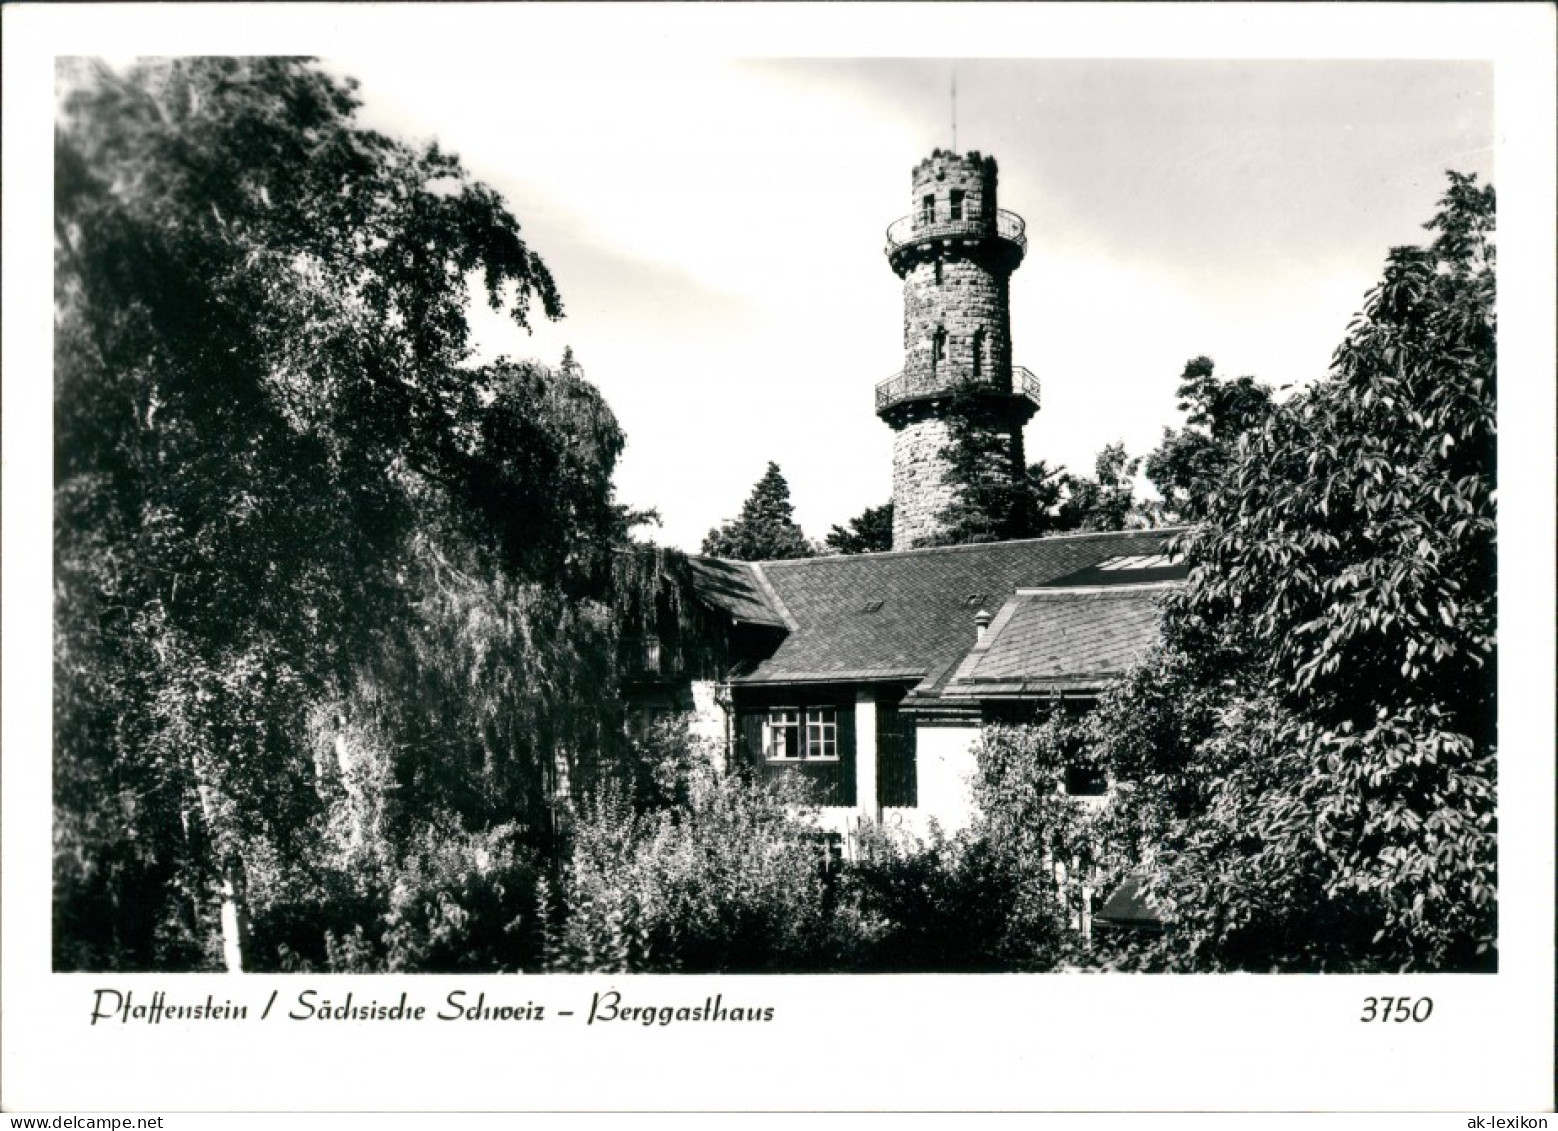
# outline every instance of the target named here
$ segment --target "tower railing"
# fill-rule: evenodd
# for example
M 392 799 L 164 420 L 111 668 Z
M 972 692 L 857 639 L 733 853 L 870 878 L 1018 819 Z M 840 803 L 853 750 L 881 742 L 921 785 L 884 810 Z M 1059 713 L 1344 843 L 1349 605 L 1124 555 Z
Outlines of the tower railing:
M 1007 393 L 1026 400 L 1036 409 L 1040 406 L 1040 381 L 1030 370 L 1022 366 L 1012 366 L 1010 386 L 993 375 L 985 377 L 942 375 L 912 375 L 902 371 L 877 384 L 875 388 L 875 409 L 879 413 L 904 402 L 954 395 L 961 390 Z
M 902 217 L 890 225 L 886 232 L 886 253 L 891 254 L 899 249 L 923 240 L 942 238 L 983 238 L 993 236 L 1014 243 L 1021 251 L 1026 252 L 1025 222 L 1019 215 L 1000 208 L 993 219 L 986 215 L 970 215 L 956 220 L 951 217 L 950 212 L 929 214 L 918 212 Z

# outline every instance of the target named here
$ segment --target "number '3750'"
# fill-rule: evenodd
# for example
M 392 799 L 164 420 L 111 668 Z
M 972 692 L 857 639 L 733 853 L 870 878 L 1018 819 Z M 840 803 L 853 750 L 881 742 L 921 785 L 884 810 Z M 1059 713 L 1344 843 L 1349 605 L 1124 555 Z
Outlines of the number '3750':
M 1432 999 L 1427 997 L 1414 998 L 1408 997 L 1366 997 L 1359 1022 L 1392 1022 L 1399 1023 L 1414 1022 L 1421 1023 L 1429 1018 L 1433 1009 Z

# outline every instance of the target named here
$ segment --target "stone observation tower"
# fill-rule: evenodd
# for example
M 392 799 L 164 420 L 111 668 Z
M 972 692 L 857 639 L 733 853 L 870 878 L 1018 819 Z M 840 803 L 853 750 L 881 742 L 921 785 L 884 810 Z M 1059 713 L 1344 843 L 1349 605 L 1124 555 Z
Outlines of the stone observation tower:
M 935 537 L 944 527 L 943 514 L 959 498 L 950 474 L 949 454 L 960 429 L 996 475 L 1024 475 L 1023 427 L 1040 406 L 1038 380 L 1025 368 L 1012 366 L 1008 280 L 1026 253 L 1023 219 L 997 207 L 997 165 L 992 157 L 936 151 L 912 171 L 912 212 L 888 227 L 886 253 L 893 271 L 904 281 L 904 370 L 876 386 L 876 413 L 894 429 L 893 550 L 908 549 Z

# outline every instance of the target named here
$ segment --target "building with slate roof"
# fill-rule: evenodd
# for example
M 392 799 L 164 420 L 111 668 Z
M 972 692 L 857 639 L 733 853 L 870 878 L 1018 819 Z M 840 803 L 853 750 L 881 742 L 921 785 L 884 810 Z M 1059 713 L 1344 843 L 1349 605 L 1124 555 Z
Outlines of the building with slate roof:
M 953 547 L 754 563 L 688 557 L 682 601 L 700 610 L 700 623 L 721 625 L 721 671 L 685 659 L 693 651 L 675 638 L 656 641 L 657 668 L 634 685 L 641 707 L 688 712 L 697 732 L 714 743 L 727 766 L 745 764 L 762 775 L 796 774 L 812 783 L 825 826 L 849 838 L 862 819 L 927 832 L 931 820 L 953 832 L 970 819 L 969 791 L 978 729 L 987 722 L 1033 717 L 1062 706 L 1085 708 L 1108 682 L 1125 672 L 1157 639 L 1160 601 L 1186 572 L 1168 553 L 1177 529 L 1083 534 Z M 1070 783 L 1080 793 L 1093 788 L 1081 779 Z

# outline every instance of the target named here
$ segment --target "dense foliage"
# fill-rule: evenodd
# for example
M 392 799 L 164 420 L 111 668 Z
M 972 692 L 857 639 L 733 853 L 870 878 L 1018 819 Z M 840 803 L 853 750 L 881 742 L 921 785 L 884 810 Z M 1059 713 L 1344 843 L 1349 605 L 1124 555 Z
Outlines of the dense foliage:
M 830 551 L 841 554 L 853 554 L 883 552 L 892 550 L 893 504 L 891 500 L 882 505 L 867 508 L 844 527 L 834 525 L 825 537 L 825 545 Z
M 1112 697 L 1088 725 L 1117 776 L 1136 782 L 1122 804 L 1155 871 L 1150 890 L 1174 921 L 1160 958 L 1193 968 L 1320 969 L 1486 969 L 1496 955 L 1495 428 L 1494 192 L 1453 173 L 1427 247 L 1398 247 L 1334 358 L 1332 375 L 1269 412 L 1238 448 L 1224 490 L 1206 496 L 1206 521 L 1185 544 L 1193 569 L 1187 590 L 1170 610 L 1164 653 Z
M 1079 475 L 1041 460 L 1023 469 L 1013 466 L 999 418 L 974 395 L 964 394 L 954 399 L 947 413 L 946 481 L 954 488 L 952 501 L 939 513 L 940 530 L 917 544 L 929 546 L 959 545 L 1035 537 L 1074 531 L 1108 531 L 1143 528 L 1159 524 L 1163 516 L 1156 507 L 1136 497 L 1134 480 L 1142 465 L 1141 457 L 1129 457 L 1122 443 L 1108 444 L 1096 457 L 1093 476 Z
M 1010 426 L 999 408 L 993 408 L 971 390 L 959 390 L 946 407 L 947 442 L 944 451 L 946 481 L 953 490 L 952 498 L 938 516 L 938 532 L 916 544 L 921 545 L 957 545 L 1007 540 L 1029 536 L 1037 531 L 1042 511 L 1035 503 L 1032 487 L 1021 467 L 1014 462 L 1009 439 Z
M 1096 457 L 1093 478 L 1062 472 L 1060 479 L 1064 493 L 1054 524 L 1055 529 L 1084 532 L 1138 529 L 1153 525 L 1156 514 L 1135 497 L 1135 478 L 1141 468 L 1142 457 L 1129 457 L 1122 442 L 1105 445 Z
M 1063 791 L 1065 769 L 1074 752 L 1069 733 L 1059 716 L 1053 723 L 1031 727 L 986 727 L 975 749 L 978 771 L 972 783 L 975 814 L 972 826 L 948 838 L 933 827 L 928 841 L 880 833 L 864 836 L 860 858 L 844 873 L 847 889 L 873 933 L 868 958 L 871 969 L 898 972 L 962 972 L 1045 971 L 1070 960 L 1080 944 L 1077 929 L 1084 908 L 1082 878 L 1094 876 L 1097 808 Z
M 674 972 L 768 972 L 825 971 L 850 965 L 849 953 L 861 937 L 848 907 L 838 904 L 821 839 L 809 821 L 794 814 L 808 798 L 782 783 L 758 783 L 742 773 L 727 774 L 716 768 L 715 755 L 672 726 L 639 749 L 659 788 L 636 798 L 624 788 L 605 789 L 581 809 L 555 895 L 545 957 L 548 969 L 569 971 Z
M 809 557 L 815 552 L 794 520 L 794 510 L 788 486 L 777 464 L 770 462 L 742 507 L 739 517 L 709 531 L 702 545 L 702 552 L 708 555 L 735 560 L 750 561 L 778 560 Z
M 1092 476 L 1037 462 L 1018 474 L 1003 457 L 1000 433 L 974 397 L 960 398 L 949 414 L 948 478 L 956 489 L 956 499 L 941 514 L 942 531 L 925 544 L 951 545 L 1043 536 L 1052 533 L 1137 529 L 1195 521 L 1205 516 L 1207 500 L 1225 485 L 1240 436 L 1261 424 L 1272 403 L 1271 389 L 1249 377 L 1226 380 L 1215 378 L 1211 360 L 1202 356 L 1188 361 L 1180 381 L 1178 409 L 1187 416 L 1182 429 L 1166 429 L 1159 447 L 1145 457 L 1129 455 L 1123 443 L 1109 443 L 1096 455 Z M 1146 477 L 1160 493 L 1161 501 L 1137 497 L 1136 481 L 1144 466 Z
M 1077 949 L 1070 926 L 1081 907 L 1079 884 L 1058 882 L 1054 862 L 1073 869 L 1090 865 L 1092 809 L 1059 791 L 1061 754 L 1048 731 L 996 730 L 984 737 L 977 791 L 983 813 L 974 827 L 950 839 L 933 829 L 928 840 L 866 824 L 860 827 L 851 860 L 831 856 L 801 783 L 791 780 L 754 781 L 747 773 L 718 770 L 716 753 L 689 739 L 683 726 L 658 727 L 639 748 L 643 765 L 652 768 L 653 788 L 605 790 L 582 809 L 557 887 L 546 903 L 544 965 L 557 971 L 688 972 L 984 972 L 1050 969 Z
M 561 313 L 554 284 L 500 199 L 434 146 L 417 149 L 356 126 L 353 90 L 300 60 L 219 58 L 74 68 L 56 137 L 55 962 L 75 968 L 200 966 L 325 961 L 323 928 L 358 945 L 348 965 L 449 964 L 430 940 L 470 910 L 413 929 L 417 891 L 496 883 L 547 839 L 555 778 L 607 741 L 612 626 L 596 598 L 623 521 L 609 488 L 622 437 L 608 408 L 580 374 L 511 363 L 471 366 L 465 310 L 471 284 L 519 323 Z
M 1216 379 L 1212 360 L 1203 356 L 1187 361 L 1178 390 L 1178 410 L 1187 416 L 1183 429 L 1164 429 L 1162 444 L 1146 458 L 1146 476 L 1160 493 L 1167 516 L 1176 521 L 1196 521 L 1205 516 L 1211 499 L 1225 487 L 1227 475 L 1237 456 L 1238 438 L 1263 423 L 1272 406 L 1272 390 L 1248 375 L 1229 380 Z

